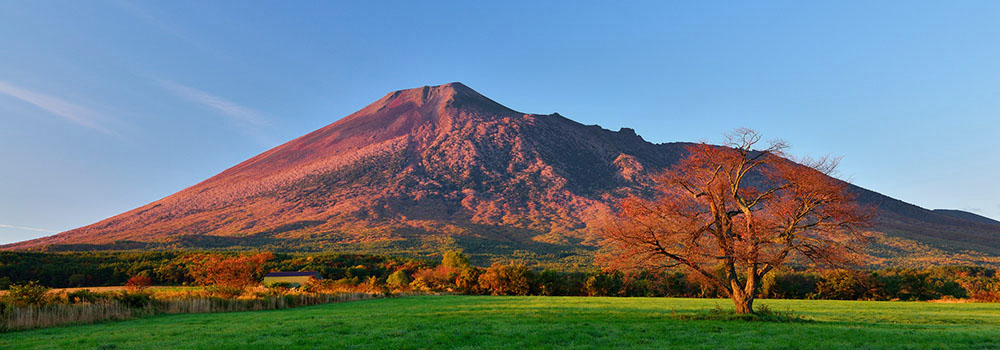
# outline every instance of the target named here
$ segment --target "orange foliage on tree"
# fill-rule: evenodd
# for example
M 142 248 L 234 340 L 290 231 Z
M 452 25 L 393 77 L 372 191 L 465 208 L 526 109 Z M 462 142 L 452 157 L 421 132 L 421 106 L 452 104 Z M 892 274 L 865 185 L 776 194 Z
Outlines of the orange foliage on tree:
M 650 198 L 633 195 L 620 200 L 618 211 L 601 230 L 606 248 L 600 260 L 610 268 L 622 269 L 685 266 L 726 292 L 733 299 L 738 313 L 753 313 L 753 302 L 763 277 L 797 254 L 816 264 L 843 266 L 856 262 L 858 244 L 865 240 L 861 230 L 870 225 L 872 209 L 858 205 L 844 182 L 830 176 L 839 162 L 831 158 L 795 163 L 784 158 L 785 144 L 776 140 L 763 150 L 753 150 L 762 137 L 751 129 L 739 129 L 727 135 L 728 143 L 723 147 L 703 143 L 690 146 L 686 157 L 656 178 L 656 195 Z
M 269 252 L 257 253 L 259 254 L 229 256 L 214 254 L 201 254 L 190 257 L 189 273 L 196 283 L 201 285 L 222 287 L 234 290 L 242 290 L 257 282 L 258 278 L 264 271 L 264 263 L 274 258 L 273 254 Z
M 493 295 L 529 295 L 531 291 L 531 269 L 520 263 L 502 264 L 496 261 L 478 277 L 478 283 L 483 292 L 489 293 Z
M 142 291 L 151 286 L 152 284 L 152 279 L 145 275 L 137 275 L 132 277 L 127 281 L 125 285 L 126 289 L 134 291 Z

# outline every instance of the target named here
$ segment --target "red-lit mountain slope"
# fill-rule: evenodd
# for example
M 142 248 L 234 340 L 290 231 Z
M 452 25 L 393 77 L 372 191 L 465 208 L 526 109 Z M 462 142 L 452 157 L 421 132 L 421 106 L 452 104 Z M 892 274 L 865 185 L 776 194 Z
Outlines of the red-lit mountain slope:
M 616 132 L 580 124 L 559 115 L 524 114 L 505 107 L 458 83 L 393 92 L 355 113 L 325 127 L 263 153 L 202 182 L 163 199 L 94 224 L 49 237 L 5 246 L 9 249 L 258 248 L 281 250 L 359 250 L 371 252 L 429 252 L 453 245 L 478 254 L 532 259 L 586 262 L 592 239 L 586 223 L 620 194 L 647 188 L 649 174 L 675 163 L 684 153 L 683 143 L 649 144 L 628 128 Z M 930 211 L 859 188 L 865 202 L 880 204 L 883 236 L 872 250 L 887 265 L 920 259 L 983 263 L 1000 254 L 1000 225 Z

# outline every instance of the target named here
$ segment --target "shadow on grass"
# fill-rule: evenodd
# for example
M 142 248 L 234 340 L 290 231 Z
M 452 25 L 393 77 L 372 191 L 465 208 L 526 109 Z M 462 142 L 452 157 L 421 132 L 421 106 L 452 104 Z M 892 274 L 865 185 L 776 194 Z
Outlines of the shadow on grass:
M 817 321 L 796 314 L 789 310 L 783 311 L 773 310 L 766 305 L 760 305 L 753 314 L 741 314 L 737 313 L 733 310 L 725 309 L 718 305 L 712 309 L 703 311 L 699 311 L 693 314 L 679 314 L 675 312 L 671 313 L 674 318 L 681 320 L 698 320 L 731 321 L 765 322 L 782 323 L 812 323 Z

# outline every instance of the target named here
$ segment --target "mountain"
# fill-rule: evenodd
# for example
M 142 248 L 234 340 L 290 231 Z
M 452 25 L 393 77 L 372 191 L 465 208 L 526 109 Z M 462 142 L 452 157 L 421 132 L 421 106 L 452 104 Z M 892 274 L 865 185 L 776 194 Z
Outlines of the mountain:
M 943 214 L 954 217 L 960 219 L 987 225 L 1000 225 L 1000 221 L 999 221 L 986 217 L 976 214 L 960 210 L 948 209 L 933 209 L 934 212 Z
M 47 249 L 51 250 L 191 248 L 301 250 L 338 250 L 422 254 L 453 246 L 487 259 L 501 257 L 588 265 L 595 238 L 587 222 L 627 192 L 648 190 L 650 174 L 677 162 L 685 152 L 685 143 L 651 144 L 626 127 L 616 131 L 580 124 L 557 114 L 543 115 L 518 113 L 459 83 L 392 92 L 366 107 L 334 123 L 265 152 L 175 194 L 101 222 L 40 239 L 8 245 L 4 249 Z M 863 202 L 879 205 L 881 237 L 871 251 L 881 264 L 964 262 L 991 264 L 1000 253 L 1000 224 L 923 209 L 855 186 Z

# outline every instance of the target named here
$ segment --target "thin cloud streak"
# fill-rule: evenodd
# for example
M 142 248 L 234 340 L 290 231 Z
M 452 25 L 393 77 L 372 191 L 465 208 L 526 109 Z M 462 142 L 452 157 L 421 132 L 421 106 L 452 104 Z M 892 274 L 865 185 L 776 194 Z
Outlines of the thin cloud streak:
M 141 6 L 135 2 L 118 0 L 120 1 L 111 1 L 141 21 L 154 28 L 185 43 L 198 48 L 216 57 L 231 61 L 230 56 L 223 53 L 214 46 L 195 36 L 190 35 L 179 26 L 171 23 L 165 19 L 161 19 L 164 15 L 155 13 L 147 8 Z
M 7 228 L 14 229 L 31 231 L 47 233 L 57 233 L 60 231 L 37 228 L 20 226 L 1 224 L 0 223 L 0 228 Z
M 169 81 L 156 79 L 158 84 L 179 97 L 183 98 L 207 108 L 218 112 L 228 117 L 234 121 L 245 126 L 264 126 L 267 124 L 259 112 L 218 96 L 213 95 L 207 92 L 180 84 Z
M 107 134 L 113 134 L 110 130 L 100 125 L 97 121 L 99 114 L 89 109 L 66 101 L 58 98 L 33 91 L 8 83 L 4 81 L 0 81 L 0 93 L 20 100 L 35 106 L 69 121 Z

